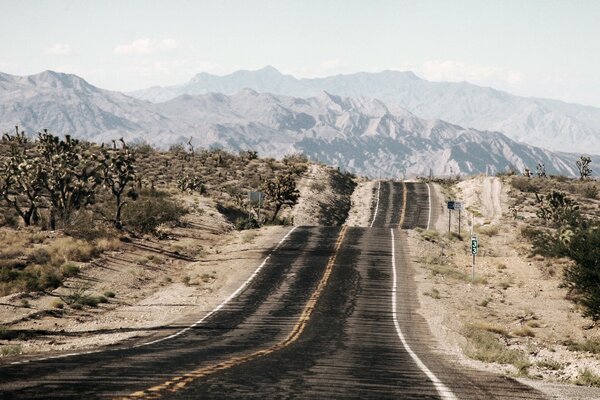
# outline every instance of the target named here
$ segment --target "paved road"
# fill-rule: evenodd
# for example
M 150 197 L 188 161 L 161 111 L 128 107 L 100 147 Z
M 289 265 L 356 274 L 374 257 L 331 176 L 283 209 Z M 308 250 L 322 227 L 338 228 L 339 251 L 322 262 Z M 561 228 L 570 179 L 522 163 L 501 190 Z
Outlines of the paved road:
M 202 323 L 171 339 L 143 346 L 0 367 L 0 394 L 2 398 L 89 398 L 106 397 L 190 399 L 258 398 L 263 399 L 297 398 L 312 399 L 383 399 L 392 398 L 415 399 L 542 399 L 538 393 L 508 378 L 463 369 L 446 361 L 436 353 L 425 322 L 415 311 L 418 307 L 411 272 L 407 266 L 406 239 L 398 228 L 427 227 L 436 216 L 430 207 L 429 190 L 426 184 L 383 182 L 378 186 L 370 228 L 304 227 L 295 229 L 265 263 L 260 272 L 246 289 Z

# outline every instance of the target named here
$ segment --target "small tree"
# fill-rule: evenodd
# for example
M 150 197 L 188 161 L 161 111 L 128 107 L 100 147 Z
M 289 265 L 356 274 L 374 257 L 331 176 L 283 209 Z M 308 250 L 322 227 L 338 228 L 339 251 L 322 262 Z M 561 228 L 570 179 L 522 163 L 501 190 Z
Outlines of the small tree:
M 585 317 L 589 317 L 595 322 L 600 321 L 600 230 L 597 225 L 580 231 L 570 237 L 568 249 L 568 254 L 576 263 L 565 270 L 565 282 L 568 287 L 580 296 L 579 302 L 585 307 L 583 314 Z
M 265 197 L 270 201 L 274 203 L 275 208 L 272 220 L 275 220 L 282 206 L 286 205 L 292 207 L 298 202 L 299 197 L 299 193 L 296 187 L 296 183 L 292 175 L 288 174 L 289 175 L 278 176 L 270 180 L 265 181 L 263 185 L 263 190 L 265 193 Z
M 530 177 L 533 175 L 530 169 L 526 167 L 524 170 L 523 175 L 524 176 L 528 178 L 532 178 Z
M 557 191 L 553 191 L 545 196 L 541 196 L 536 193 L 536 197 L 538 204 L 538 208 L 536 215 L 540 218 L 553 223 L 557 227 L 565 227 L 563 226 L 575 227 L 579 224 L 581 217 L 579 206 L 574 200 L 568 197 L 565 193 Z
M 44 191 L 44 187 L 42 183 L 42 172 L 39 160 L 34 154 L 30 154 L 28 140 L 24 133 L 19 131 L 17 125 L 15 135 L 4 134 L 2 140 L 10 144 L 10 156 L 0 167 L 0 196 L 9 206 L 15 210 L 22 219 L 25 225 L 29 226 L 38 219 L 38 208 L 42 200 L 42 195 Z
M 582 156 L 581 155 L 580 160 L 576 161 L 576 164 L 579 170 L 580 176 L 580 180 L 584 180 L 590 177 L 592 173 L 592 170 L 588 167 L 591 162 L 591 158 L 586 156 Z
M 101 146 L 101 158 L 98 160 L 100 164 L 99 176 L 102 183 L 111 193 L 115 200 L 115 210 L 113 222 L 117 229 L 122 229 L 121 215 L 123 207 L 127 204 L 124 194 L 131 198 L 136 198 L 136 193 L 132 188 L 127 192 L 125 192 L 127 188 L 135 179 L 135 158 L 133 154 L 125 143 L 123 139 L 119 139 L 123 146 L 118 147 L 114 140 L 112 149 Z
M 536 167 L 536 172 L 538 177 L 541 178 L 545 178 L 547 177 L 545 165 L 542 163 L 538 163 Z
M 67 221 L 73 211 L 94 203 L 95 191 L 96 186 L 101 182 L 97 174 L 97 163 L 93 162 L 91 155 L 78 140 L 72 139 L 68 134 L 63 141 L 45 130 L 38 135 L 37 150 L 40 155 L 42 170 L 42 182 L 47 192 L 51 204 L 50 221 L 51 228 L 55 230 L 57 217 L 63 222 Z

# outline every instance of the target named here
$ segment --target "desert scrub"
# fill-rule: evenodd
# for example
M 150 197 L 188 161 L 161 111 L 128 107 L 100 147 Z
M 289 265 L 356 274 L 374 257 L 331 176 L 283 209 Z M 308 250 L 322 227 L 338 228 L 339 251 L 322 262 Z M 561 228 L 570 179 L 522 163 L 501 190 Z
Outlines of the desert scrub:
M 127 205 L 123 210 L 123 222 L 125 226 L 139 233 L 145 234 L 154 233 L 157 227 L 162 224 L 175 224 L 179 223 L 181 217 L 187 213 L 186 209 L 169 199 L 166 194 L 162 194 L 151 197 L 142 198 Z
M 441 298 L 439 290 L 435 288 L 431 288 L 431 290 L 427 292 L 426 292 L 423 294 L 431 297 L 434 299 L 439 299 Z
M 256 232 L 245 232 L 242 236 L 241 240 L 243 244 L 244 243 L 252 243 L 257 236 L 258 236 Z
M 546 359 L 544 360 L 538 361 L 536 364 L 537 367 L 548 370 L 558 371 L 563 369 L 564 365 L 561 363 L 557 361 L 550 359 Z
M 509 364 L 514 366 L 519 374 L 525 374 L 530 365 L 523 352 L 507 348 L 504 344 L 499 341 L 495 334 L 477 324 L 467 324 L 462 331 L 463 335 L 467 338 L 469 345 L 464 350 L 466 355 L 476 360 L 490 363 Z
M 491 237 L 498 235 L 499 231 L 499 227 L 496 225 L 485 225 L 478 228 L 477 231 L 479 233 L 486 236 Z
M 80 269 L 79 266 L 71 262 L 67 262 L 69 263 L 64 263 L 61 267 L 62 275 L 65 277 L 71 277 L 76 276 L 80 273 Z
M 66 303 L 72 308 L 76 309 L 80 309 L 85 306 L 96 307 L 102 302 L 106 302 L 106 298 L 102 296 L 94 296 L 88 293 L 89 286 L 82 285 L 73 289 L 64 299 L 65 303 Z
M 4 345 L 0 347 L 0 355 L 3 356 L 7 356 L 18 355 L 22 353 L 22 346 L 20 345 Z
M 431 242 L 435 243 L 439 241 L 440 236 L 438 232 L 433 230 L 422 230 L 420 233 L 422 239 Z
M 587 368 L 580 373 L 577 378 L 574 382 L 576 385 L 583 386 L 587 386 L 600 387 L 600 377 L 592 372 Z
M 70 261 L 83 262 L 89 261 L 100 253 L 98 249 L 91 243 L 79 239 L 75 239 L 68 237 L 62 237 L 51 242 L 46 249 L 50 256 L 50 264 L 54 266 L 59 266 Z
M 600 340 L 587 340 L 580 342 L 566 342 L 565 344 L 568 349 L 572 351 L 583 352 L 589 352 L 593 354 L 600 354 Z

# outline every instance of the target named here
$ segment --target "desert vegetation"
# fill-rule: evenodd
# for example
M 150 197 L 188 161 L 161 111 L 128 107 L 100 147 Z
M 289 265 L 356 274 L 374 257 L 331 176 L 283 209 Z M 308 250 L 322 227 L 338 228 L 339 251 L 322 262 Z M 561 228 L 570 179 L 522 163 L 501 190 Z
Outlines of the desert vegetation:
M 13 132 L 4 134 L 0 143 L 0 240 L 2 244 L 0 254 L 0 295 L 23 291 L 28 292 L 52 290 L 62 285 L 64 280 L 78 275 L 83 265 L 108 250 L 113 250 L 131 242 L 131 238 L 142 238 L 148 235 L 160 239 L 168 238 L 168 229 L 184 224 L 185 215 L 192 212 L 180 199 L 186 196 L 203 196 L 214 199 L 220 212 L 238 229 L 254 229 L 265 223 L 283 224 L 292 222 L 279 216 L 280 210 L 295 205 L 299 196 L 296 183 L 310 164 L 305 157 L 296 155 L 288 156 L 281 161 L 259 158 L 255 151 L 244 151 L 234 154 L 221 149 L 195 149 L 192 142 L 173 146 L 167 151 L 159 151 L 144 143 L 128 144 L 121 139 L 101 146 L 67 137 L 61 138 L 45 130 L 32 137 L 17 128 Z M 261 191 L 265 194 L 260 204 L 250 203 L 248 191 Z M 66 304 L 82 304 L 75 300 Z

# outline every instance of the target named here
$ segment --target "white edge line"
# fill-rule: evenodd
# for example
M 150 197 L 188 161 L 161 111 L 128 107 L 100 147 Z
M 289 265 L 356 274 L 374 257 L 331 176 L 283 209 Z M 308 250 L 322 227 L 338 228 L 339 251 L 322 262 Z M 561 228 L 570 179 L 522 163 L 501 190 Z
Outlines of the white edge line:
M 426 183 L 428 190 L 429 211 L 428 217 L 427 230 L 430 230 L 430 224 L 432 211 L 431 202 L 431 191 L 429 183 Z
M 379 206 L 380 194 L 381 181 L 379 181 L 377 193 L 377 197 L 376 208 L 374 213 L 372 223 L 371 221 L 370 227 L 373 227 L 378 211 Z
M 178 336 L 186 332 L 200 324 L 224 307 L 227 303 L 240 294 L 254 279 L 262 269 L 271 256 L 297 227 L 293 227 L 278 243 L 253 273 L 239 288 L 220 304 L 202 318 L 189 326 L 169 336 L 152 341 L 143 343 L 133 347 L 141 347 L 161 342 Z
M 202 318 L 189 326 L 173 334 L 153 341 L 143 343 L 130 347 L 133 348 L 137 348 L 161 342 L 177 337 L 195 327 L 217 312 L 222 308 L 248 286 L 264 266 L 271 256 L 281 245 L 297 227 L 292 227 L 287 233 L 277 244 L 265 258 L 248 279 L 232 294 L 220 304 Z M 91 354 L 110 351 L 122 350 L 125 348 L 115 348 L 111 349 L 103 349 L 93 350 L 49 356 L 37 359 L 31 359 L 12 362 L 10 364 L 15 365 L 32 362 L 42 361 L 52 359 L 57 359 L 86 354 Z
M 393 286 L 392 289 L 392 311 L 394 324 L 398 335 L 403 346 L 422 372 L 424 372 L 434 385 L 441 398 L 445 400 L 458 400 L 451 390 L 440 381 L 429 369 L 413 351 L 408 344 L 400 327 L 397 316 L 397 278 L 395 252 L 395 243 L 394 230 L 391 228 L 392 252 Z

